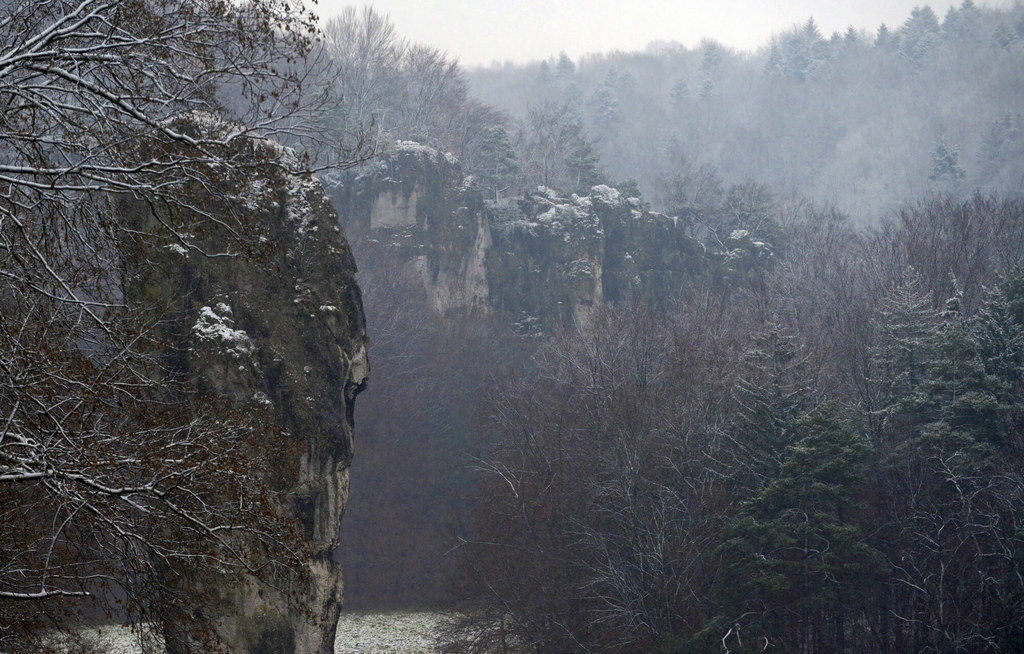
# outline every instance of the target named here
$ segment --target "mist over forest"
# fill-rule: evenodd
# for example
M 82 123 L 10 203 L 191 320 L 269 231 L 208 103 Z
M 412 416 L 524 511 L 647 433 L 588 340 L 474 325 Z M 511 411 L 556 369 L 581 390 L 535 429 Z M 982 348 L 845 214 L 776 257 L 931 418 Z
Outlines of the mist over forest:
M 361 445 L 340 556 L 346 565 L 350 607 L 455 606 L 467 615 L 446 634 L 447 651 L 865 652 L 1014 650 L 1022 645 L 1022 365 L 1021 260 L 1024 256 L 1023 9 L 995 10 L 967 1 L 941 18 L 924 5 L 899 25 L 822 35 L 812 19 L 775 36 L 756 53 L 733 51 L 708 39 L 695 49 L 659 42 L 640 52 L 619 52 L 464 70 L 439 51 L 424 75 L 427 47 L 406 43 L 382 15 L 354 10 L 327 26 L 328 48 L 347 70 L 373 61 L 382 67 L 344 91 L 352 121 L 453 154 L 489 208 L 496 257 L 515 257 L 501 216 L 524 203 L 597 202 L 596 185 L 613 187 L 643 212 L 666 216 L 693 244 L 682 280 L 654 292 L 646 281 L 589 312 L 497 311 L 495 268 L 484 310 L 462 306 L 438 312 L 419 274 L 397 275 L 401 234 L 345 225 L 360 259 L 376 381 L 359 406 Z M 610 267 L 616 226 L 604 218 L 604 266 Z M 335 33 L 388 56 L 332 45 Z M 602 282 L 606 301 L 616 288 L 607 269 Z M 522 263 L 539 275 L 543 263 Z
M 914 11 L 902 26 L 880 26 L 876 32 L 820 33 L 813 20 L 775 36 L 756 53 L 735 52 L 709 39 L 693 50 L 667 43 L 650 45 L 645 52 L 596 54 L 575 63 L 563 57 L 530 65 L 472 70 L 469 74 L 473 95 L 521 120 L 550 102 L 567 106 L 599 153 L 604 172 L 614 181 L 637 180 L 645 196 L 660 210 L 677 212 L 670 179 L 688 166 L 709 169 L 722 185 L 759 182 L 781 197 L 800 195 L 821 204 L 833 204 L 862 224 L 873 223 L 905 201 L 932 193 L 1020 192 L 1021 121 L 1020 12 L 985 11 L 969 3 L 939 19 L 927 5 Z
M 824 35 L 811 17 L 747 53 L 707 40 L 694 48 L 655 42 L 643 50 L 468 69 L 440 49 L 408 40 L 373 6 L 353 7 L 321 20 L 284 0 L 0 1 L 0 116 L 0 650 L 92 651 L 80 627 L 128 623 L 138 651 L 353 652 L 334 632 L 341 612 L 432 611 L 436 651 L 455 653 L 1015 652 L 1024 650 L 1024 6 L 997 9 L 965 0 L 942 16 L 923 4 L 896 25 Z

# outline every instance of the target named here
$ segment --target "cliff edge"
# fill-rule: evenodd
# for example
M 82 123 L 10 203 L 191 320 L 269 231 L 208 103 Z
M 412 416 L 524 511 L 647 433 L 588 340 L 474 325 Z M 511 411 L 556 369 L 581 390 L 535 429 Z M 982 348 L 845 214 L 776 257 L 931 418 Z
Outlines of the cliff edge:
M 170 617 L 162 632 L 170 652 L 198 651 L 188 625 L 213 631 L 230 652 L 258 653 L 332 653 L 343 588 L 341 570 L 332 558 L 349 492 L 349 466 L 352 459 L 354 399 L 367 383 L 366 329 L 354 258 L 328 198 L 316 178 L 291 172 L 300 168 L 293 152 L 271 141 L 246 136 L 226 139 L 237 160 L 247 162 L 244 175 L 218 179 L 219 189 L 199 188 L 192 207 L 151 208 L 129 201 L 130 213 L 143 229 L 156 220 L 170 227 L 171 238 L 163 245 L 149 246 L 125 265 L 127 299 L 167 307 L 162 329 L 163 357 L 169 372 L 192 380 L 197 393 L 215 396 L 235 410 L 263 414 L 282 445 L 269 483 L 279 504 L 275 509 L 294 521 L 301 533 L 292 549 L 302 554 L 300 568 L 280 570 L 259 582 L 255 577 L 210 580 L 185 569 L 168 572 L 184 590 L 217 584 L 221 610 L 215 617 L 185 608 Z M 200 229 L 196 215 L 213 201 L 238 218 L 240 229 Z M 230 130 L 228 124 L 184 118 L 180 130 Z

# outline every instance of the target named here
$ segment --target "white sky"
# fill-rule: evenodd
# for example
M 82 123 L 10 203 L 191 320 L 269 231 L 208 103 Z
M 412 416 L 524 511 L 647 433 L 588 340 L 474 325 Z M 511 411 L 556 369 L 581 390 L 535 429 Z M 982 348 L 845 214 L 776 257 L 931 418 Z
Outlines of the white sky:
M 771 35 L 813 18 L 825 36 L 853 25 L 874 32 L 881 23 L 898 28 L 916 5 L 929 4 L 941 20 L 950 6 L 959 6 L 961 0 L 926 2 L 919 0 L 473 0 L 375 0 L 371 3 L 380 13 L 389 14 L 399 34 L 412 41 L 438 47 L 469 67 L 507 61 L 522 62 L 545 59 L 563 50 L 575 60 L 585 54 L 618 50 L 640 50 L 653 41 L 677 41 L 691 48 L 707 37 L 732 47 L 752 51 L 765 44 Z M 344 0 L 319 0 L 317 11 L 324 19 L 340 11 L 345 5 L 366 3 Z M 979 5 L 1010 7 L 1013 0 L 974 0 Z

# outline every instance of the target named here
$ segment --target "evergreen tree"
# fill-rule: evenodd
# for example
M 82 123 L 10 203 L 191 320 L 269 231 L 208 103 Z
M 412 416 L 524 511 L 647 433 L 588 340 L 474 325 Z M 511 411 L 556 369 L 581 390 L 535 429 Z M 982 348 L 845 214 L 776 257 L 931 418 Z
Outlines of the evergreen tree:
M 1000 48 L 1007 49 L 1020 38 L 1019 33 L 1006 23 L 1001 23 L 996 26 L 992 36 L 994 41 Z
M 771 322 L 755 339 L 754 347 L 744 357 L 744 370 L 733 391 L 736 413 L 731 432 L 733 479 L 742 494 L 757 492 L 776 478 L 787 447 L 793 443 L 795 428 L 808 403 L 809 385 L 803 367 L 804 360 L 794 338 L 784 333 L 780 325 Z
M 610 68 L 604 80 L 595 89 L 590 100 L 590 106 L 593 123 L 601 128 L 611 128 L 620 121 L 620 105 L 617 90 L 620 80 L 614 68 Z
M 554 74 L 552 73 L 550 64 L 546 61 L 541 61 L 538 79 L 539 83 L 542 88 L 546 88 L 554 83 Z
M 593 125 L 603 132 L 614 129 L 620 121 L 620 105 L 614 89 L 614 83 L 610 84 L 607 80 L 596 88 L 590 98 L 589 105 Z
M 717 82 L 718 84 L 719 71 L 723 58 L 723 54 L 722 47 L 713 41 L 705 41 L 702 43 L 703 49 L 703 53 L 701 63 L 702 87 L 701 97 L 708 98 L 718 95 Z
M 559 55 L 555 68 L 555 75 L 557 80 L 564 85 L 569 83 L 575 75 L 576 67 L 574 63 L 563 50 Z
M 687 82 L 683 79 L 678 79 L 672 87 L 671 98 L 673 106 L 677 108 L 684 106 L 690 98 L 690 90 Z
M 493 194 L 495 200 L 499 199 L 501 193 L 509 188 L 514 182 L 519 170 L 518 156 L 512 144 L 507 131 L 503 126 L 496 125 L 487 128 L 480 143 L 479 149 L 480 169 L 478 176 L 481 186 Z
M 816 74 L 819 69 L 828 62 L 828 46 L 812 17 L 802 28 L 793 31 L 781 37 L 779 64 L 781 68 L 780 73 L 801 82 Z
M 1008 114 L 993 121 L 984 137 L 979 158 L 980 169 L 978 179 L 979 185 L 983 188 L 1024 188 L 1024 171 L 1019 163 L 1024 160 L 1024 119 L 1020 113 L 1013 115 Z
M 1018 434 L 1024 425 L 1024 269 L 1018 267 L 1002 277 L 996 287 L 988 291 L 981 311 L 976 321 L 976 332 L 981 356 L 984 362 L 986 372 L 999 380 L 1001 384 L 997 388 L 1000 402 L 1011 407 L 1011 429 Z
M 908 268 L 904 274 L 904 281 L 896 287 L 882 303 L 875 321 L 876 342 L 871 351 L 874 395 L 866 399 L 875 432 L 883 428 L 892 435 L 899 431 L 899 406 L 922 382 L 934 356 L 938 314 L 931 309 L 926 293 L 922 290 L 920 277 L 914 269 Z
M 946 15 L 942 25 L 942 30 L 948 39 L 956 40 L 973 39 L 981 18 L 979 8 L 970 0 L 963 0 L 959 9 L 951 6 Z
M 893 34 L 887 26 L 883 23 L 878 27 L 875 43 L 875 47 L 882 49 L 891 47 L 899 41 Z
M 566 161 L 570 190 L 583 194 L 588 192 L 591 187 L 605 182 L 606 178 L 600 167 L 600 157 L 591 141 L 581 138 L 575 144 Z
M 945 452 L 967 447 L 979 456 L 987 455 L 987 447 L 974 448 L 978 446 L 998 444 L 1002 439 L 1002 426 L 1007 407 L 1000 402 L 999 397 L 1005 394 L 1005 385 L 1000 379 L 986 371 L 980 342 L 961 316 L 959 297 L 951 298 L 943 315 L 944 321 L 937 335 L 935 357 L 919 387 L 903 402 L 902 411 L 912 413 L 920 425 L 921 445 L 934 447 Z
M 720 641 L 732 651 L 845 651 L 857 651 L 868 641 L 868 629 L 876 614 L 872 601 L 885 569 L 883 556 L 866 542 L 859 497 L 863 495 L 870 449 L 854 422 L 841 418 L 838 406 L 825 406 L 796 425 L 797 439 L 788 450 L 776 478 L 744 506 L 739 518 L 726 530 L 722 545 L 716 550 L 725 567 L 719 585 L 724 615 L 742 637 L 731 633 Z
M 927 4 L 922 7 L 915 7 L 901 29 L 899 47 L 901 55 L 910 62 L 918 66 L 924 65 L 932 51 L 941 42 L 941 31 L 938 19 L 934 12 Z
M 844 40 L 849 44 L 853 44 L 859 42 L 861 38 L 856 28 L 852 25 L 849 25 L 844 35 Z
M 959 152 L 947 139 L 942 138 L 937 143 L 931 154 L 933 162 L 933 169 L 928 178 L 935 182 L 950 185 L 957 185 L 967 177 L 966 173 L 959 163 Z
M 1006 441 L 1006 406 L 1001 400 L 1006 384 L 986 370 L 979 339 L 960 314 L 959 297 L 951 298 L 936 336 L 934 357 L 922 381 L 899 407 L 908 437 L 892 446 L 882 459 L 887 498 L 885 512 L 892 530 L 887 526 L 879 536 L 886 543 L 893 570 L 892 613 L 902 618 L 904 629 L 896 629 L 893 650 L 918 651 L 939 640 L 951 651 L 970 651 L 980 643 L 994 643 L 1006 637 L 1006 615 L 1021 612 L 1010 596 L 1021 591 L 1020 578 L 1012 575 L 1014 553 L 1022 544 L 1014 529 L 1021 519 L 1021 486 L 1015 480 L 1020 465 L 1007 464 L 996 455 Z

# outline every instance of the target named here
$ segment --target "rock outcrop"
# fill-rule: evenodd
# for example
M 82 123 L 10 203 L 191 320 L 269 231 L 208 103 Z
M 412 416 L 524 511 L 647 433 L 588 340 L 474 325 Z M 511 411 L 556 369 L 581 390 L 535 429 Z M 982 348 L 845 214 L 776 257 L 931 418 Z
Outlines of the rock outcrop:
M 395 253 L 414 271 L 420 275 L 435 309 L 441 312 L 455 308 L 487 308 L 489 292 L 485 257 L 491 246 L 491 233 L 481 196 L 473 189 L 456 158 L 409 141 L 399 141 L 388 155 L 334 181 L 332 197 L 341 215 L 345 231 L 353 236 L 369 240 Z
M 637 299 L 656 303 L 673 295 L 705 270 L 708 260 L 703 247 L 676 219 L 649 211 L 638 198 L 628 197 L 608 186 L 594 186 L 587 195 L 562 196 L 552 189 L 540 188 L 522 197 L 487 202 L 453 157 L 415 143 L 399 142 L 389 154 L 372 164 L 328 183 L 333 197 L 342 214 L 346 231 L 367 243 L 396 253 L 422 280 L 436 310 L 465 309 L 504 312 L 525 328 L 549 326 L 557 321 L 583 318 L 592 307 Z
M 330 202 L 316 178 L 291 175 L 292 152 L 270 141 L 241 137 L 231 141 L 239 159 L 247 162 L 245 175 L 225 178 L 215 201 L 227 203 L 245 221 L 247 237 L 233 242 L 223 230 L 191 230 L 188 211 L 174 211 L 160 217 L 176 228 L 177 238 L 139 254 L 144 260 L 126 264 L 126 294 L 168 306 L 166 366 L 192 379 L 200 393 L 212 393 L 239 411 L 263 410 L 291 448 L 278 454 L 282 460 L 271 484 L 282 499 L 279 509 L 301 523 L 305 570 L 276 576 L 272 587 L 244 577 L 221 589 L 224 614 L 205 618 L 231 653 L 333 653 L 335 628 L 342 602 L 342 572 L 332 559 L 348 495 L 349 466 L 353 450 L 353 412 L 355 396 L 367 382 L 366 331 L 354 260 Z M 187 636 L 165 634 L 170 651 L 191 651 Z M 143 226 L 157 218 L 135 202 L 130 209 Z M 228 129 L 222 125 L 191 124 L 181 129 Z M 203 583 L 184 572 L 181 583 Z M 182 620 L 199 619 L 184 614 Z

